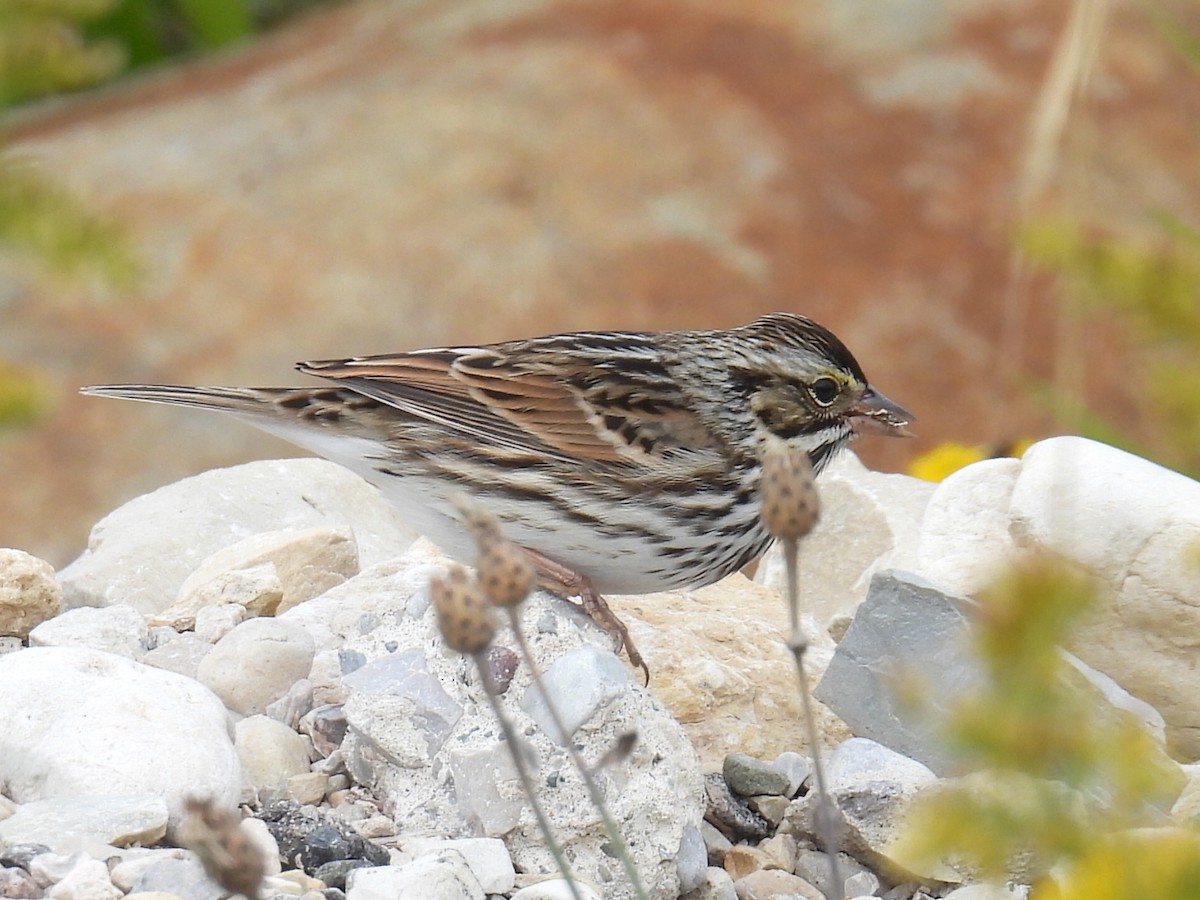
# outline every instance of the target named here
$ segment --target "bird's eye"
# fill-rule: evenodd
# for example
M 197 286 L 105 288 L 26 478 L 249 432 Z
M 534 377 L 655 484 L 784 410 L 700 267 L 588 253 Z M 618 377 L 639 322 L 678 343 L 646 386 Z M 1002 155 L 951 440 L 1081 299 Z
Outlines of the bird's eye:
M 830 406 L 838 396 L 839 386 L 833 378 L 823 377 L 816 380 L 809 388 L 810 395 L 819 406 L 826 407 Z

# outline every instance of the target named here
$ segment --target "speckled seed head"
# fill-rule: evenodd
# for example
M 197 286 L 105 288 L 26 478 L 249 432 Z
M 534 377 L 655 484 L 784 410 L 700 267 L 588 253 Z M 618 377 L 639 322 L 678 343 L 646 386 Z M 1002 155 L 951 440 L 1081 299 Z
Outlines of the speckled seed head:
M 527 555 L 511 542 L 501 536 L 481 543 L 477 568 L 484 593 L 491 602 L 499 606 L 509 607 L 519 604 L 528 596 L 535 584 L 535 573 Z
M 455 565 L 450 568 L 444 576 L 434 578 L 431 582 L 431 593 L 437 615 L 439 628 L 447 645 L 457 652 L 471 654 L 484 650 L 493 639 L 495 628 L 490 608 L 481 593 L 478 586 L 465 568 Z
M 813 471 L 807 452 L 780 444 L 764 449 L 761 455 L 762 471 L 760 486 L 760 516 L 769 533 L 775 537 L 794 540 L 802 538 L 811 532 L 819 519 L 819 500 Z

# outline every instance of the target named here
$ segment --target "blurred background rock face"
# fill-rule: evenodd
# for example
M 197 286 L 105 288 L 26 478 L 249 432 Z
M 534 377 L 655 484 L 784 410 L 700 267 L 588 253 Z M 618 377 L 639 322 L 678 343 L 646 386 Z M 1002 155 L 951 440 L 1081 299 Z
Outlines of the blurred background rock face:
M 859 444 L 868 465 L 899 470 L 913 454 L 950 438 L 992 443 L 1054 430 L 1024 379 L 1066 377 L 1114 423 L 1138 433 L 1140 395 L 1126 368 L 1137 359 L 1117 320 L 1083 316 L 1065 327 L 1051 282 L 1017 263 L 1014 242 L 1024 158 L 1039 96 L 1071 15 L 1071 5 L 1023 0 L 625 0 L 351 2 L 305 16 L 229 52 L 20 113 L 9 125 L 10 146 L 129 229 L 146 272 L 132 293 L 48 282 L 12 265 L 0 277 L 0 358 L 40 369 L 55 394 L 51 413 L 34 427 L 0 433 L 0 546 L 18 546 L 62 564 L 83 548 L 88 526 L 122 499 L 213 466 L 299 452 L 222 417 L 76 397 L 78 385 L 119 381 L 250 384 L 302 383 L 293 361 L 518 337 L 561 330 L 729 327 L 774 309 L 802 312 L 833 328 L 853 350 L 876 385 L 920 416 L 918 441 Z M 1134 4 L 1113 5 L 1083 115 L 1060 144 L 1056 167 L 1032 202 L 1051 206 L 1068 194 L 1074 216 L 1137 234 L 1159 209 L 1196 220 L 1199 83 Z

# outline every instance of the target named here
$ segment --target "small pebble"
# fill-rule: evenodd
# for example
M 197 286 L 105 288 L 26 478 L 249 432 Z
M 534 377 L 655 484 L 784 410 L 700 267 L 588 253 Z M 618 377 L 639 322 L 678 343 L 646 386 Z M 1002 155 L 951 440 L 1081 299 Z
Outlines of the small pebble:
M 518 654 L 508 647 L 496 645 L 490 648 L 487 654 L 487 663 L 490 674 L 498 692 L 502 694 L 507 691 L 520 665 L 520 658 Z
M 742 753 L 731 753 L 725 757 L 722 773 L 731 790 L 736 794 L 743 797 L 762 795 L 784 795 L 789 787 L 790 777 L 776 765 Z
M 734 795 L 721 774 L 711 774 L 705 777 L 706 803 L 705 819 L 715 826 L 732 839 L 743 839 L 758 840 L 769 836 L 772 830 L 768 822 L 752 810 L 739 798 Z
M 42 890 L 27 871 L 18 867 L 0 867 L 0 898 L 28 898 L 28 900 L 39 900 L 43 895 Z

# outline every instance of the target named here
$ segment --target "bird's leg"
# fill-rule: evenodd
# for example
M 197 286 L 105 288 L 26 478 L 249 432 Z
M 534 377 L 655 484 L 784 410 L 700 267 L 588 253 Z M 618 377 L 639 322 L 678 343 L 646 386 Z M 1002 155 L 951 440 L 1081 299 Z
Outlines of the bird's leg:
M 647 685 L 649 681 L 649 669 L 633 643 L 627 627 L 610 608 L 589 578 L 534 550 L 523 548 L 537 570 L 539 586 L 561 596 L 578 596 L 582 607 L 599 626 L 617 641 L 616 653 L 624 649 L 632 665 L 644 671 Z

